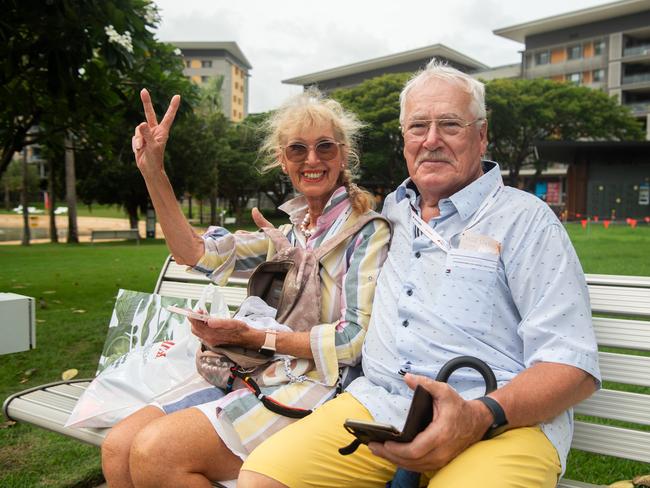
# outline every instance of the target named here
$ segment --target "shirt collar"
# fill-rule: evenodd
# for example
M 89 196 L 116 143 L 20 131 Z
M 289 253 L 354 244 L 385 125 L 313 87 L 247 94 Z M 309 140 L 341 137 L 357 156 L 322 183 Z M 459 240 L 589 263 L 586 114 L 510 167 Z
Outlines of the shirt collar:
M 495 189 L 503 184 L 499 166 L 496 162 L 484 160 L 482 162 L 484 174 L 476 180 L 449 197 L 440 201 L 438 205 L 444 205 L 447 201 L 454 205 L 462 220 L 466 220 L 477 211 L 485 200 Z M 418 200 L 420 193 L 415 184 L 409 177 L 396 189 L 396 200 L 398 203 L 406 197 L 413 205 L 417 205 Z
M 277 208 L 288 214 L 290 221 L 295 225 L 300 225 L 303 221 L 308 209 L 307 199 L 304 195 L 300 195 L 290 200 L 289 200 Z M 348 194 L 345 187 L 341 186 L 334 192 L 326 204 L 321 217 L 325 216 L 340 204 L 344 200 L 348 199 Z

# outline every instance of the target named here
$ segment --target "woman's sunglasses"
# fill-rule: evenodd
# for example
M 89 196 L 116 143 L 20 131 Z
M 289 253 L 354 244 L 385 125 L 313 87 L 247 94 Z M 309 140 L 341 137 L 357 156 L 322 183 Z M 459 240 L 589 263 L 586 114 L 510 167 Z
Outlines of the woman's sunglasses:
M 324 140 L 314 145 L 308 145 L 301 143 L 293 143 L 283 147 L 285 158 L 294 163 L 302 163 L 307 159 L 310 149 L 314 150 L 318 159 L 322 161 L 330 161 L 337 157 L 339 150 L 339 146 L 345 144 L 334 141 Z

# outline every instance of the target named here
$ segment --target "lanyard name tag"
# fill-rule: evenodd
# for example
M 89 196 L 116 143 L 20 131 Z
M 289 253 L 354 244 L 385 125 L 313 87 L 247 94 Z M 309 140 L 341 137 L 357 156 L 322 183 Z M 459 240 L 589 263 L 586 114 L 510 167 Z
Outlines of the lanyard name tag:
M 446 266 L 446 273 L 450 273 L 455 269 L 463 268 L 468 269 L 490 271 L 494 271 L 497 267 L 499 256 L 498 254 L 479 252 L 466 249 L 452 249 L 447 253 Z

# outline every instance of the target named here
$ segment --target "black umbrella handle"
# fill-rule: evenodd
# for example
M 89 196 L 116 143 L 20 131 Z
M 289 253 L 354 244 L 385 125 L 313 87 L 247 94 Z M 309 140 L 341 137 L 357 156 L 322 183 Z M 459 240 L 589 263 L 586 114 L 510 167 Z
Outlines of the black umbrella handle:
M 496 378 L 492 370 L 484 361 L 472 356 L 461 356 L 450 360 L 442 366 L 436 378 L 436 381 L 447 382 L 452 373 L 458 369 L 465 367 L 468 367 L 475 370 L 480 373 L 484 380 L 486 385 L 486 394 L 496 390 L 497 386 Z

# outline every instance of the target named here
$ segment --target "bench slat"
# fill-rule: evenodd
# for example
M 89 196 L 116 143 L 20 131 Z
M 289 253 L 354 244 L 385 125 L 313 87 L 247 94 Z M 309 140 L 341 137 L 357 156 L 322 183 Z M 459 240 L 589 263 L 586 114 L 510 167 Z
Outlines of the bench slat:
M 613 419 L 645 425 L 650 425 L 650 395 L 604 389 L 598 391 L 588 399 L 577 405 L 574 409 L 576 413 L 604 418 Z
M 187 267 L 184 265 L 180 265 L 171 259 L 164 274 L 164 280 L 191 282 L 198 282 L 206 284 L 213 282 L 204 275 L 197 273 L 186 271 Z M 248 282 L 248 279 L 235 276 L 231 276 L 228 281 L 228 285 L 246 286 Z
M 64 426 L 70 414 L 71 410 L 75 402 L 71 402 L 72 406 L 69 410 L 59 409 L 53 407 L 59 397 L 56 393 L 49 392 L 40 392 L 49 396 L 47 400 L 45 396 L 39 397 L 39 402 L 34 402 L 32 394 L 14 398 L 6 408 L 6 413 L 8 417 L 16 421 L 21 421 L 33 424 L 38 426 L 79 440 L 97 446 L 101 445 L 107 429 L 73 428 L 65 428 Z
M 81 396 L 90 383 L 90 381 L 81 383 L 61 384 L 46 388 L 46 390 L 57 394 L 62 396 L 76 400 Z
M 628 348 L 637 350 L 650 351 L 650 322 L 646 321 L 617 319 L 611 318 L 594 317 L 593 322 L 598 344 L 602 346 Z
M 647 448 L 650 444 L 650 432 L 645 432 L 608 426 L 587 423 L 580 421 L 576 421 L 575 426 L 572 447 L 580 450 L 622 458 L 645 462 L 650 462 L 650 449 Z
M 650 288 L 650 277 L 642 276 L 613 275 L 597 274 L 586 274 L 585 276 L 588 284 L 632 287 L 643 287 Z
M 627 315 L 634 315 L 642 317 L 650 317 L 650 288 L 640 288 L 590 285 L 589 290 L 591 302 L 592 312 L 599 313 L 609 313 Z
M 633 385 L 650 386 L 650 357 L 645 357 L 603 352 L 599 352 L 599 358 L 601 374 L 604 380 Z
M 195 299 L 200 298 L 202 292 L 205 287 L 203 284 L 191 283 L 184 283 L 169 281 L 163 281 L 160 287 L 159 294 L 166 296 Z M 247 296 L 247 292 L 246 288 L 228 287 L 219 287 L 229 308 L 237 308 Z

